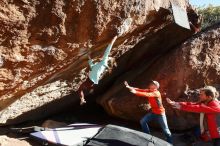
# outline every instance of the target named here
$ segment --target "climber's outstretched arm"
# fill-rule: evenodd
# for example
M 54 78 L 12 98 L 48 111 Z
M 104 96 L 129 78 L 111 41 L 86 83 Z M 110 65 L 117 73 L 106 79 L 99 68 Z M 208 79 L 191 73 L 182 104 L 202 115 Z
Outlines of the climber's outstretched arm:
M 118 36 L 115 36 L 112 40 L 111 42 L 107 47 L 104 53 L 102 61 L 103 60 L 108 60 L 108 57 L 112 48 L 112 47 Z

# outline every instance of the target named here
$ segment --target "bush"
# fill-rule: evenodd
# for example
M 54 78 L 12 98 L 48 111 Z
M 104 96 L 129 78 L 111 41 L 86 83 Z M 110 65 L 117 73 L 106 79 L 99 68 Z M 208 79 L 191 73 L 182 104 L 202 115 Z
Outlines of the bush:
M 220 21 L 220 6 L 215 6 L 217 7 L 210 5 L 207 7 L 198 7 L 198 13 L 201 14 L 203 19 L 202 24 L 202 29 L 203 29 L 211 25 L 212 25 L 217 22 Z

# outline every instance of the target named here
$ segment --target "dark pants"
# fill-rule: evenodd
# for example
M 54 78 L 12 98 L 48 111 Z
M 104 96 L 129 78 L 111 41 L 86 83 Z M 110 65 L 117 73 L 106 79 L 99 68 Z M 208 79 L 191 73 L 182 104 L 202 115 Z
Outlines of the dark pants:
M 151 113 L 146 114 L 140 121 L 141 126 L 144 132 L 150 134 L 150 130 L 148 124 L 149 121 L 153 120 L 157 121 L 162 129 L 165 136 L 166 136 L 167 142 L 171 143 L 172 145 L 172 138 L 171 133 L 168 127 L 167 121 L 165 113 L 161 115 L 156 114 L 149 112 Z
M 213 146 L 220 146 L 220 138 L 215 138 L 217 139 L 213 139 Z

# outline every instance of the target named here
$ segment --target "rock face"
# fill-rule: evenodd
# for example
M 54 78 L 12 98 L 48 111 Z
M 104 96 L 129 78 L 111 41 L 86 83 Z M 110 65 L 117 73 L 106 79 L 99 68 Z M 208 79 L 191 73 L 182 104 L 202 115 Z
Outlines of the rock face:
M 6 136 L 0 136 L 0 146 L 14 146 L 16 143 L 16 146 L 31 146 L 28 142 L 19 140 L 18 139 L 10 138 Z
M 78 95 L 66 96 L 77 91 L 86 79 L 88 71 L 87 55 L 90 51 L 93 59 L 100 59 L 108 42 L 117 34 L 117 29 L 127 17 L 132 17 L 132 26 L 127 33 L 117 39 L 114 47 L 111 53 L 112 63 L 125 54 L 135 54 L 129 65 L 124 68 L 120 68 L 115 75 L 118 75 L 132 67 L 137 61 L 146 57 L 148 61 L 156 54 L 165 52 L 181 42 L 193 34 L 193 32 L 180 27 L 175 24 L 172 15 L 168 9 L 170 5 L 170 0 L 152 0 L 148 1 L 142 0 L 130 0 L 120 1 L 112 0 L 103 2 L 99 0 L 85 0 L 81 1 L 77 0 L 10 0 L 2 0 L 0 3 L 0 100 L 0 124 L 7 124 L 15 123 L 47 116 L 49 114 L 56 112 L 65 107 L 69 107 L 74 103 L 78 102 Z M 190 21 L 196 25 L 198 19 L 195 11 L 191 9 L 185 0 L 171 0 L 183 8 L 187 7 Z M 106 76 L 110 75 L 106 71 Z
M 123 81 L 127 80 L 132 86 L 136 86 L 141 88 L 145 88 L 151 79 L 159 81 L 161 85 L 160 90 L 163 96 L 163 98 L 168 97 L 176 101 L 195 101 L 198 99 L 196 95 L 196 89 L 203 87 L 205 85 L 213 85 L 220 91 L 220 43 L 220 23 L 196 35 L 195 35 L 180 46 L 165 55 L 160 57 L 150 64 L 146 66 L 147 63 L 134 68 L 118 79 L 105 95 L 101 97 L 98 101 L 105 109 L 109 114 L 126 119 L 138 121 L 145 112 L 138 107 L 139 104 L 146 102 L 146 99 L 132 95 L 123 85 Z M 175 110 L 168 106 L 164 99 L 163 103 L 167 111 L 168 121 L 170 127 L 178 130 L 191 128 L 199 123 L 198 114 L 191 114 Z M 189 96 L 189 98 L 185 97 Z

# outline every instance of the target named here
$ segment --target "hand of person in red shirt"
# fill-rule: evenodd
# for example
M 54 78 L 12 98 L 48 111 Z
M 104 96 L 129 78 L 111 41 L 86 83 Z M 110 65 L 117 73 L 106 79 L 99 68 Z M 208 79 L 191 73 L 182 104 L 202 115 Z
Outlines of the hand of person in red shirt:
M 124 81 L 124 83 L 127 89 L 128 88 L 131 86 L 129 86 L 127 81 Z
M 131 93 L 135 94 L 136 92 L 136 91 L 133 87 L 129 86 L 128 82 L 126 80 L 124 83 L 127 89 L 128 88 L 129 89 Z
M 134 94 L 136 93 L 136 90 L 132 88 L 129 88 L 130 92 Z
M 176 109 L 180 109 L 181 107 L 181 105 L 177 102 L 173 101 L 168 98 L 166 98 L 166 100 L 172 107 Z
M 127 89 L 128 87 L 129 90 L 133 89 L 131 86 L 130 87 L 127 81 L 124 81 L 124 83 Z

